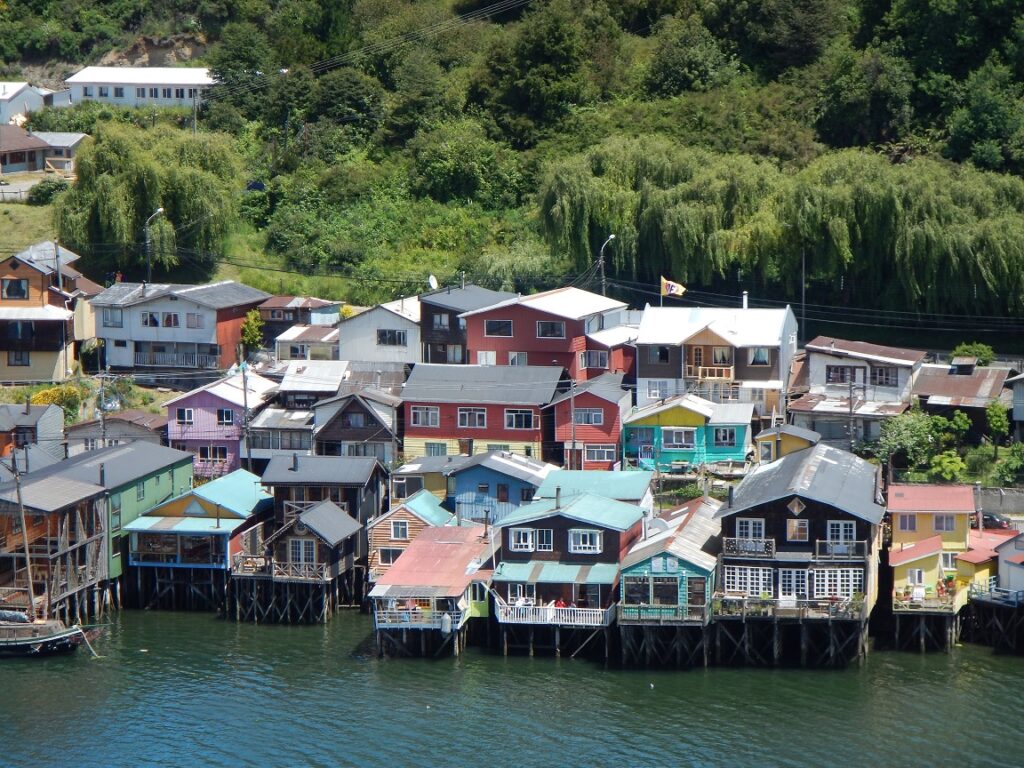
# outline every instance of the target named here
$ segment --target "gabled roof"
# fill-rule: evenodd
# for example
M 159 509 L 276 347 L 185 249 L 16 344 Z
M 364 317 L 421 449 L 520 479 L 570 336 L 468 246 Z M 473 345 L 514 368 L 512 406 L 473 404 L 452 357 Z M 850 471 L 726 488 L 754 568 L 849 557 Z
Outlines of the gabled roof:
M 0 81 L 0 101 L 8 101 L 18 95 L 21 91 L 29 86 L 28 82 L 20 81 Z
M 544 498 L 519 507 L 495 523 L 495 527 L 504 528 L 558 515 L 584 523 L 620 531 L 628 530 L 643 517 L 644 511 L 640 506 L 604 496 L 587 493 L 579 493 L 567 498 L 563 495 L 560 508 L 555 498 Z
M 416 537 L 392 566 L 377 581 L 369 596 L 374 597 L 420 596 L 455 597 L 461 596 L 473 581 L 486 581 L 491 573 L 480 570 L 490 557 L 490 543 L 480 527 L 440 527 L 425 529 Z
M 569 286 L 526 296 L 517 296 L 493 305 L 463 313 L 460 317 L 466 317 L 514 305 L 530 308 L 548 314 L 574 320 L 580 320 L 593 315 L 627 308 L 626 303 Z
M 717 514 L 718 518 L 733 515 L 763 504 L 793 496 L 816 501 L 875 524 L 881 521 L 885 508 L 878 502 L 877 467 L 850 453 L 820 443 L 812 447 L 791 453 L 774 462 L 759 465 L 742 479 L 736 488 L 732 505 L 723 506 Z
M 239 517 L 245 518 L 262 506 L 273 500 L 273 496 L 264 490 L 259 476 L 242 469 L 239 469 L 192 489 L 192 494 L 229 511 Z
M 205 392 L 240 407 L 245 407 L 247 396 L 249 409 L 258 405 L 269 397 L 276 388 L 275 383 L 255 373 L 250 372 L 245 375 L 245 384 L 243 388 L 243 377 L 242 373 L 233 374 L 192 390 L 165 402 L 163 407 L 167 408 L 189 399 L 200 393 Z
M 71 506 L 77 503 L 104 495 L 108 490 L 96 483 L 82 481 L 63 473 L 63 462 L 23 475 L 21 482 L 21 500 L 26 508 L 43 512 L 54 512 Z M 13 506 L 18 504 L 17 484 L 12 480 L 0 485 L 0 502 Z
M 1016 531 L 1001 532 L 994 530 L 970 530 L 968 539 L 969 547 L 968 551 L 959 554 L 956 559 L 977 565 L 999 557 L 998 549 L 1005 541 L 1016 537 Z
M 419 323 L 421 315 L 421 311 L 418 297 L 406 297 L 390 302 L 381 303 L 378 307 L 401 317 L 414 323 Z
M 813 444 L 817 443 L 821 440 L 821 436 L 819 432 L 789 424 L 783 424 L 763 430 L 755 436 L 755 440 L 760 440 L 770 438 L 774 438 L 786 435 L 805 440 Z
M 413 459 L 394 470 L 392 475 L 416 475 L 428 473 L 441 473 L 448 474 L 450 470 L 460 466 L 471 458 L 463 454 L 456 455 L 430 456 Z
M 323 343 L 335 343 L 339 340 L 340 334 L 338 328 L 326 325 L 313 325 L 295 324 L 276 337 L 275 343 L 288 343 L 301 342 L 312 343 L 316 342 Z
M 272 296 L 261 304 L 259 308 L 264 309 L 316 309 L 333 306 L 339 306 L 344 302 L 327 300 L 314 297 L 301 297 L 288 295 L 286 296 Z
M 556 470 L 549 473 L 537 490 L 535 498 L 554 498 L 559 488 L 563 499 L 580 494 L 594 494 L 617 500 L 639 502 L 643 500 L 650 491 L 654 473 L 649 471 L 572 470 Z
M 889 551 L 889 566 L 897 566 L 916 561 L 930 556 L 934 556 L 943 551 L 943 543 L 941 534 L 936 535 L 898 548 L 895 544 Z
M 23 475 L 54 465 L 62 461 L 49 451 L 47 447 L 34 442 L 17 449 L 15 453 L 18 471 Z M 8 465 L 12 456 L 8 455 L 5 461 L 0 463 L 0 484 L 15 478 Z
M 623 373 L 604 373 L 598 377 L 577 383 L 575 389 L 575 398 L 587 393 L 612 403 L 618 403 L 630 393 L 622 388 Z M 552 406 L 572 399 L 573 395 L 570 391 L 557 397 L 549 404 Z
M 622 560 L 621 567 L 626 568 L 660 554 L 669 554 L 709 573 L 715 569 L 717 562 L 718 537 L 721 530 L 721 521 L 714 517 L 722 502 L 711 499 L 695 498 L 669 514 L 650 521 L 646 537 L 636 541 Z
M 499 366 L 428 364 L 421 363 L 415 366 L 405 385 L 402 397 L 407 402 L 530 405 L 547 405 L 554 396 L 563 375 L 563 368 L 553 366 Z
M 1015 550 L 1024 550 L 1024 538 L 1021 538 L 1024 534 L 1015 531 L 1003 541 L 996 545 L 995 549 L 1002 555 L 1004 555 L 1004 548 L 1008 547 L 1009 542 L 1015 542 L 1014 547 Z
M 429 526 L 437 527 L 446 525 L 454 517 L 453 513 L 443 507 L 437 497 L 426 489 L 421 489 L 401 502 L 395 505 L 384 514 L 379 516 L 367 524 L 367 528 L 373 528 L 391 516 L 400 509 L 405 509 Z
M 623 324 L 586 334 L 587 338 L 599 345 L 606 347 L 610 349 L 615 347 L 634 344 L 637 338 L 639 329 L 638 325 L 629 325 Z
M 471 468 L 481 466 L 501 474 L 538 486 L 550 472 L 556 470 L 556 466 L 532 458 L 518 455 L 503 451 L 489 451 L 470 457 L 445 473 L 449 475 L 456 475 Z
M 269 407 L 264 409 L 252 419 L 250 426 L 253 429 L 278 429 L 301 430 L 312 429 L 314 416 L 313 412 L 309 410 L 298 410 Z
M 13 125 L 0 125 L 0 151 L 5 153 L 12 152 L 45 149 L 49 148 L 48 144 L 19 126 Z
M 76 253 L 51 241 L 45 240 L 31 245 L 12 256 L 19 261 L 34 268 L 45 275 L 50 275 L 56 273 L 59 267 L 65 267 L 79 260 L 80 256 Z
M 532 560 L 525 562 L 510 562 L 506 561 L 499 563 L 493 574 L 493 580 L 499 582 L 553 583 L 558 584 L 598 584 L 613 585 L 618 578 L 619 568 L 618 563 L 597 563 L 587 564 Z
M 153 413 L 137 409 L 126 409 L 105 414 L 104 418 L 107 423 L 114 422 L 123 422 L 130 423 L 149 430 L 158 431 L 163 429 L 167 426 L 168 420 L 166 415 L 161 413 Z M 78 423 L 65 428 L 65 430 L 69 436 L 80 430 L 100 423 L 100 419 L 96 418 L 88 421 Z
M 337 393 L 348 372 L 349 365 L 348 361 L 324 360 L 293 360 L 288 362 L 283 378 L 279 387 L 279 392 L 312 392 Z
M 334 547 L 355 534 L 362 528 L 362 524 L 349 515 L 330 500 L 323 500 L 300 514 L 297 520 L 320 538 L 330 547 Z
M 805 344 L 805 349 L 809 352 L 825 353 L 833 356 L 887 363 L 891 365 L 904 366 L 911 366 L 922 361 L 926 355 L 925 351 L 879 345 L 861 341 L 855 341 L 823 336 L 819 336 Z
M 19 427 L 28 427 L 35 426 L 42 417 L 54 408 L 61 410 L 58 405 L 31 405 L 27 407 L 23 404 L 6 403 L 8 404 L 0 404 L 0 432 L 8 432 Z
M 262 482 L 267 485 L 313 484 L 328 485 L 349 485 L 362 486 L 370 482 L 380 465 L 375 457 L 323 456 L 301 455 L 296 453 L 290 456 L 276 455 L 271 458 L 262 476 Z
M 87 138 L 89 138 L 88 134 L 71 132 L 54 132 L 34 131 L 34 135 L 46 142 L 49 146 L 59 148 L 73 148 Z
M 267 298 L 269 294 L 246 285 L 232 281 L 223 281 L 206 285 L 139 283 L 122 282 L 113 284 L 90 301 L 97 306 L 132 306 L 166 296 L 174 295 L 213 309 L 220 309 L 261 302 Z
M 900 484 L 891 484 L 888 490 L 888 510 L 896 512 L 933 512 L 956 513 L 972 513 L 976 511 L 973 487 L 968 485 Z
M 749 425 L 753 419 L 754 403 L 750 402 L 726 402 L 724 403 L 715 403 L 708 424 L 712 426 L 719 425 Z
M 337 404 L 353 398 L 361 400 L 368 401 L 391 407 L 398 407 L 403 402 L 401 398 L 384 391 L 371 387 L 365 387 L 356 391 L 350 392 L 321 400 L 315 404 L 314 409 Z
M 213 81 L 209 69 L 201 67 L 168 67 L 88 66 L 66 79 L 67 84 L 83 84 L 175 85 L 199 87 L 212 85 Z
M 710 418 L 715 410 L 715 403 L 695 395 L 687 393 L 666 398 L 638 408 L 624 418 L 624 423 L 630 423 L 647 418 L 657 414 L 677 408 L 681 408 L 698 414 L 705 418 Z
M 748 347 L 759 346 L 778 347 L 784 342 L 783 335 L 787 317 L 792 312 L 788 307 L 784 309 L 688 307 L 654 307 L 646 305 L 635 343 L 639 345 L 680 345 L 696 334 L 706 329 L 711 331 L 735 347 Z
M 1000 396 L 1010 369 L 990 367 L 976 367 L 971 374 L 951 374 L 949 365 L 937 365 L 927 364 L 922 366 L 913 386 L 913 396 L 927 397 L 928 405 L 941 405 L 983 408 Z
M 419 298 L 420 302 L 451 311 L 466 312 L 488 307 L 501 302 L 516 298 L 516 294 L 488 289 L 477 285 L 470 284 L 463 287 L 448 287 L 421 294 Z
M 192 462 L 194 454 L 146 441 L 135 441 L 128 443 L 106 447 L 76 455 L 54 466 L 65 476 L 85 482 L 103 485 L 109 491 L 135 482 L 149 475 L 180 464 Z M 100 484 L 100 468 L 102 464 L 104 481 Z

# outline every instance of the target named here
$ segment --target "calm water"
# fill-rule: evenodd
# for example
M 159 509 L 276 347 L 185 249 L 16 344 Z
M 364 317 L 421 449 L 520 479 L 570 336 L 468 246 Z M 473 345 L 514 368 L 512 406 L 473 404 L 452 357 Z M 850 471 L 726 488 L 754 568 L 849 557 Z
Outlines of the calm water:
M 368 618 L 344 613 L 327 628 L 236 625 L 199 614 L 135 613 L 124 613 L 96 645 L 105 658 L 93 660 L 85 650 L 76 657 L 0 663 L 0 766 L 268 765 L 465 766 L 755 766 L 1020 765 L 1019 719 L 1024 659 L 992 657 L 986 648 L 962 647 L 949 656 L 875 653 L 864 667 L 840 672 L 715 669 L 673 673 L 607 671 L 586 661 L 493 657 L 473 651 L 458 660 L 377 660 L 372 653 Z

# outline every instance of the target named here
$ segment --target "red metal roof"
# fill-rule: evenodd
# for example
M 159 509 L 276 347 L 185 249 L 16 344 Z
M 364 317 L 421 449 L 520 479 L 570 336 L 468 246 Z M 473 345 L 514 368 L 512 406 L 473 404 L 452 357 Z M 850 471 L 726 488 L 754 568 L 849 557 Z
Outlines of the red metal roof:
M 936 535 L 905 546 L 901 549 L 891 549 L 889 555 L 889 562 L 890 566 L 900 565 L 941 552 L 943 548 L 942 535 Z
M 1010 369 L 977 367 L 970 375 L 951 373 L 948 366 L 923 366 L 913 387 L 913 395 L 927 397 L 929 404 L 969 407 L 985 407 L 994 399 L 999 397 Z
M 1012 564 L 1024 564 L 1024 552 L 1023 552 L 1004 558 L 1005 561 Z
M 926 355 L 925 351 L 879 345 L 863 341 L 847 340 L 823 336 L 819 336 L 805 344 L 805 350 L 836 355 L 849 355 L 857 357 L 876 357 L 901 361 L 912 364 L 923 360 Z
M 490 544 L 483 534 L 485 529 L 479 526 L 466 527 L 450 527 L 424 528 L 385 574 L 377 581 L 377 585 L 412 587 L 431 587 L 434 591 L 446 590 L 449 596 L 460 596 L 472 581 L 484 579 L 489 573 L 485 571 L 474 570 L 473 566 L 489 560 Z
M 974 564 L 979 564 L 997 558 L 998 554 L 994 548 L 1006 541 L 1008 537 L 1016 536 L 1018 532 L 1014 530 L 999 532 L 992 530 L 971 530 L 969 538 L 970 549 L 966 552 L 959 555 L 957 559 Z
M 976 511 L 973 488 L 966 485 L 892 484 L 888 492 L 888 510 L 898 512 L 927 512 L 972 513 Z

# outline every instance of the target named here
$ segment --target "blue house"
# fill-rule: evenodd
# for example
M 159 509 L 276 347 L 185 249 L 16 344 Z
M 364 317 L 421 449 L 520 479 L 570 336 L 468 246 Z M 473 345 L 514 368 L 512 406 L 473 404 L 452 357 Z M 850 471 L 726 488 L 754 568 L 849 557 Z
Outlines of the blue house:
M 535 459 L 502 451 L 491 451 L 468 458 L 448 473 L 448 502 L 460 518 L 481 521 L 497 522 L 521 505 L 532 501 L 538 487 L 548 474 L 557 469 L 554 465 L 544 463 Z
M 754 407 L 752 403 L 729 402 L 715 403 L 690 394 L 664 399 L 634 410 L 623 419 L 623 466 L 665 472 L 682 471 L 717 462 L 744 462 L 752 452 L 751 429 Z
M 720 544 L 721 522 L 713 518 L 722 503 L 711 499 L 696 498 L 677 509 L 650 521 L 643 537 L 634 543 L 622 561 L 618 618 L 620 626 L 705 624 L 710 616 L 709 608 L 715 585 L 715 572 Z

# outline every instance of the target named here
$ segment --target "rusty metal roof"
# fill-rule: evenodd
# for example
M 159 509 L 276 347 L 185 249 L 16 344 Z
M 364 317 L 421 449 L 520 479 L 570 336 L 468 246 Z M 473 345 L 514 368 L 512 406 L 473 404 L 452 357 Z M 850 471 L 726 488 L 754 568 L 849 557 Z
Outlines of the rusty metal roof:
M 434 527 L 423 529 L 385 574 L 380 577 L 371 593 L 372 597 L 386 597 L 390 587 L 421 588 L 429 589 L 431 595 L 456 597 L 462 595 L 472 581 L 486 581 L 490 574 L 479 569 L 490 557 L 490 542 L 481 527 Z
M 921 369 L 913 387 L 913 395 L 920 397 L 926 397 L 929 405 L 945 405 L 955 407 L 972 407 L 983 408 L 999 397 L 1009 373 L 1009 369 L 990 367 L 976 367 L 971 374 L 959 374 L 951 372 L 951 368 L 946 365 L 924 365 Z

